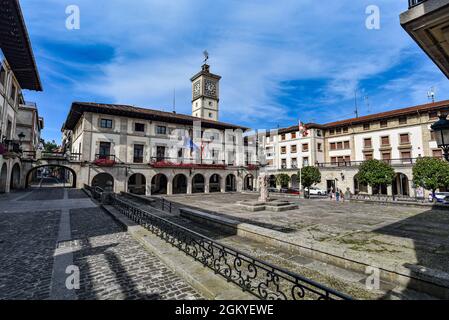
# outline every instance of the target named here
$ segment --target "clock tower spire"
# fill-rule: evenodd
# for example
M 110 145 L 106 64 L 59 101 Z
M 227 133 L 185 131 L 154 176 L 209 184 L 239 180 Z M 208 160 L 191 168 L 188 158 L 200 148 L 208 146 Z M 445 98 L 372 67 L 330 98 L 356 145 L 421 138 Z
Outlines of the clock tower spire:
M 207 63 L 208 57 L 207 51 L 204 52 L 205 58 L 204 63 L 202 66 L 202 70 L 191 78 L 192 86 L 192 116 L 210 120 L 218 121 L 219 117 L 219 82 L 221 78 L 220 76 L 210 73 L 210 67 Z

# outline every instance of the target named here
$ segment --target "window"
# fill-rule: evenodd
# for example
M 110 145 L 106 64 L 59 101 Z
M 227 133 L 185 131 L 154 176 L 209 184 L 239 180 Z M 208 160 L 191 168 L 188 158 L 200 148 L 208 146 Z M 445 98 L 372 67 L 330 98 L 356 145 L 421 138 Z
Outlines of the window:
M 100 160 L 101 159 L 107 159 L 110 155 L 111 147 L 111 143 L 109 142 L 100 142 L 99 151 Z
M 100 122 L 100 126 L 101 128 L 112 129 L 113 123 L 113 121 L 109 119 L 101 119 Z
M 321 143 L 317 143 L 317 148 L 318 152 L 322 152 L 322 144 Z
M 296 132 L 295 132 L 291 134 L 291 139 L 296 139 L 297 135 L 296 136 Z
M 281 163 L 281 167 L 282 169 L 286 169 L 287 167 L 287 160 L 286 159 L 282 159 Z
M 372 153 L 368 153 L 366 154 L 365 155 L 365 160 L 372 160 L 373 158 L 373 154 Z
M 332 143 L 330 143 L 330 150 L 336 150 L 336 143 L 334 142 Z
M 309 166 L 309 158 L 308 157 L 304 157 L 303 160 L 303 167 L 305 167 Z
M 364 124 L 363 126 L 363 130 L 366 130 L 364 131 L 369 130 L 370 130 L 370 124 L 368 123 L 369 124 Z
M 409 151 L 404 151 L 402 152 L 401 153 L 401 159 L 404 161 L 402 162 L 407 162 L 411 161 L 411 152 Z
M 391 153 L 389 152 L 385 152 L 383 153 L 382 154 L 382 160 L 387 161 L 391 160 Z
M 144 147 L 144 145 L 134 145 L 134 163 L 143 163 Z
M 213 118 L 213 114 L 211 113 L 209 113 L 209 118 Z
M 322 135 L 322 131 L 321 130 L 317 130 L 316 133 L 317 133 L 317 137 L 321 137 Z
M 297 153 L 297 145 L 292 145 L 291 148 L 291 153 Z
M 166 150 L 165 146 L 157 146 L 156 151 L 157 162 L 160 162 L 165 160 L 165 148 Z
M 433 120 L 438 118 L 438 112 L 434 111 L 430 111 L 432 112 L 429 112 L 429 120 Z
M 332 129 L 329 131 L 329 135 L 334 135 L 335 134 L 335 130 L 333 129 Z
M 337 148 L 338 150 L 342 150 L 343 148 L 343 142 L 337 142 Z
M 282 134 L 281 137 L 281 141 L 285 141 L 286 139 L 286 134 Z
M 298 166 L 297 162 L 297 158 L 292 158 L 292 168 L 296 169 Z
M 433 157 L 438 158 L 442 159 L 441 158 L 443 157 L 442 150 L 440 149 L 436 149 L 438 150 L 432 150 L 432 153 Z
M 281 146 L 281 154 L 286 154 L 287 153 L 286 148 L 284 145 L 282 148 Z
M 303 152 L 308 152 L 309 150 L 309 144 L 303 144 L 302 147 Z
M 1 66 L 1 60 L 0 62 L 0 85 L 1 83 L 4 87 L 6 83 L 6 71 L 2 64 Z
M 409 134 L 407 133 L 405 134 L 400 134 L 400 144 L 408 144 L 410 143 Z
M 12 85 L 10 93 L 10 99 L 14 101 L 15 101 L 15 99 L 17 92 L 17 86 L 16 88 L 15 84 L 12 84 Z
M 388 127 L 388 120 L 383 120 L 381 121 L 380 122 L 380 126 L 381 128 L 385 128 Z
M 344 141 L 344 149 L 350 149 L 350 142 L 348 141 Z
M 145 132 L 145 124 L 139 123 L 135 123 L 135 131 L 138 132 Z
M 165 135 L 167 132 L 167 127 L 163 126 L 156 126 L 156 134 Z
M 372 148 L 372 142 L 371 138 L 365 138 L 364 141 L 364 148 Z
M 400 117 L 399 118 L 399 123 L 400 125 L 404 125 L 407 124 L 407 116 L 402 116 Z
M 341 134 L 342 130 L 341 128 L 337 128 L 336 131 L 337 134 Z
M 383 136 L 385 137 L 381 137 L 381 144 L 382 146 L 386 146 L 390 145 L 390 141 L 389 136 Z
M 349 130 L 348 127 L 344 127 L 343 129 L 343 133 L 348 133 Z

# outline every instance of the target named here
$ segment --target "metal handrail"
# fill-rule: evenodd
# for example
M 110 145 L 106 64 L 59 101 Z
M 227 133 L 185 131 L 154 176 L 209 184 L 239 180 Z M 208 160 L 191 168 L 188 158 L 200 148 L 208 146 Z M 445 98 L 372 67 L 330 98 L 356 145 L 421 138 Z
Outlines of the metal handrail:
M 228 281 L 238 285 L 243 291 L 248 292 L 263 300 L 296 300 L 307 299 L 330 300 L 353 300 L 350 296 L 329 288 L 302 276 L 253 257 L 245 253 L 222 244 L 209 238 L 133 205 L 123 199 L 119 199 L 117 195 L 112 195 L 112 205 L 120 212 L 133 221 L 141 225 L 154 234 L 193 258 L 223 277 Z

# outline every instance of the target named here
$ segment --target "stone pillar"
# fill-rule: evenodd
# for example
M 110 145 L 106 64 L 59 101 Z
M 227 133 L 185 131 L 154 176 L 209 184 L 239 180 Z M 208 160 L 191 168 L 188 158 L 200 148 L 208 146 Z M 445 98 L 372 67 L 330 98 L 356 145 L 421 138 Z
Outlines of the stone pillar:
M 191 178 L 187 178 L 187 194 L 191 194 L 193 193 L 193 189 L 192 182 L 193 182 Z
M 369 195 L 373 195 L 373 189 L 371 185 L 368 185 L 368 193 Z
M 170 179 L 169 178 L 167 185 L 167 195 L 173 195 L 173 181 Z
M 206 176 L 205 181 L 205 193 L 208 194 L 210 193 L 210 178 L 207 178 Z
M 393 196 L 392 186 L 390 184 L 387 188 L 387 195 L 389 196 Z
M 221 178 L 220 181 L 220 188 L 222 193 L 225 193 L 226 191 L 226 178 Z

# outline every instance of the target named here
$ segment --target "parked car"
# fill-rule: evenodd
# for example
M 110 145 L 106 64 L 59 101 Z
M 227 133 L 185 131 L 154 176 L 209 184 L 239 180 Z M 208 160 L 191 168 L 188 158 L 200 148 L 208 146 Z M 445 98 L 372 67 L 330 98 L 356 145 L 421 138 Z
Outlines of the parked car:
M 320 189 L 316 187 L 310 187 L 310 195 L 326 195 L 328 191 Z
M 444 203 L 445 198 L 449 196 L 449 192 L 437 192 L 439 193 L 435 193 L 435 198 L 436 202 L 443 203 Z
M 289 188 L 287 191 L 288 194 L 299 195 L 300 195 L 300 190 L 297 188 Z
M 269 192 L 277 193 L 280 191 L 276 188 L 271 187 L 269 188 L 268 189 Z

